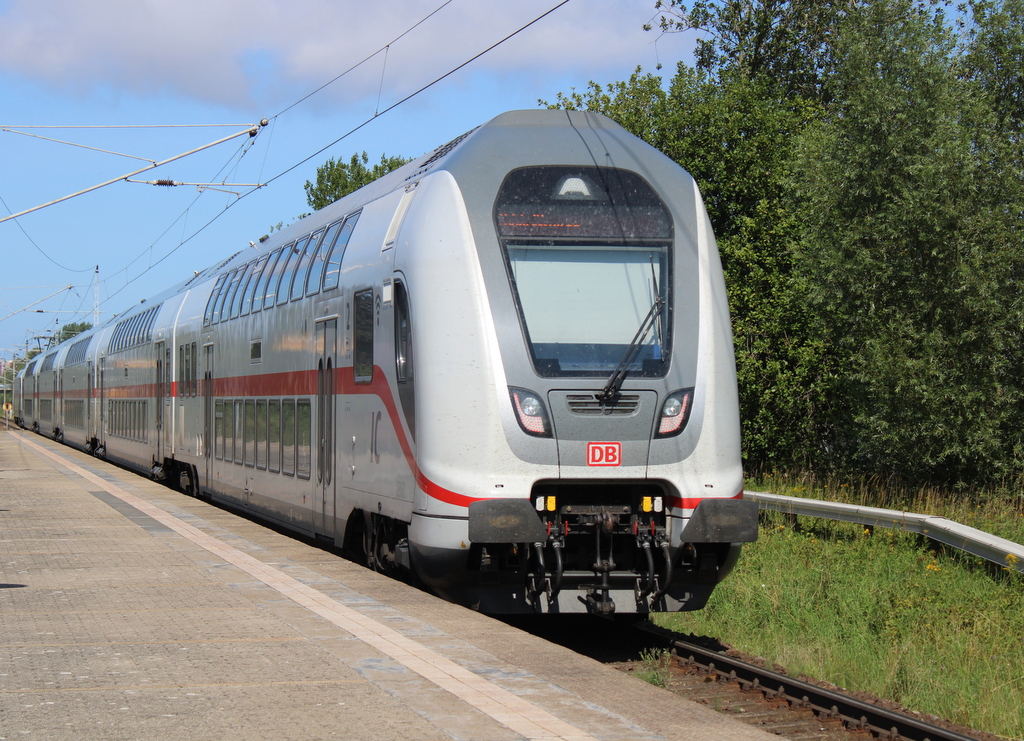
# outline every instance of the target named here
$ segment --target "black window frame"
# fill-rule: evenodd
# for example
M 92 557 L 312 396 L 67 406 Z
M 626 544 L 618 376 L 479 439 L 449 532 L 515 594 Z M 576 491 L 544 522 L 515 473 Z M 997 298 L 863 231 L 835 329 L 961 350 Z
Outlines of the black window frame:
M 353 295 L 353 372 L 356 383 L 372 383 L 374 360 L 374 292 L 373 288 L 356 291 Z

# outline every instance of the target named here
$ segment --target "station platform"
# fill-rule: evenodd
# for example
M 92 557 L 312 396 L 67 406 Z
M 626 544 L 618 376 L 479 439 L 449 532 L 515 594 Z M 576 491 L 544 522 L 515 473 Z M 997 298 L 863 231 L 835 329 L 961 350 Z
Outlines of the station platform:
M 0 431 L 0 739 L 273 739 L 364 739 L 368 741 L 567 739 L 612 741 L 640 739 L 762 740 L 776 738 L 570 651 L 376 573 L 276 531 L 30 433 Z

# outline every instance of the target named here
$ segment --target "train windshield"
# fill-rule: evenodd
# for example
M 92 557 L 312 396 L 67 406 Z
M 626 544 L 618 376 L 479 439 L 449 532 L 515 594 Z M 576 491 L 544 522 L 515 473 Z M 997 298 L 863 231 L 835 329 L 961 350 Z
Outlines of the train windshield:
M 608 376 L 626 357 L 628 374 L 660 378 L 666 373 L 670 345 L 672 225 L 670 213 L 648 183 L 635 173 L 611 168 L 545 166 L 518 169 L 507 176 L 496 203 L 495 217 L 522 326 L 537 374 L 546 377 Z

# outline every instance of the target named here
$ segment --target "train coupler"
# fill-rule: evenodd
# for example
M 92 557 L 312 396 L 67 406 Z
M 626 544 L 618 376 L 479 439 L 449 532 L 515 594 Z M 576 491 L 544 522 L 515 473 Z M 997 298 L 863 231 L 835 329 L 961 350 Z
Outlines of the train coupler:
M 594 570 L 600 575 L 600 583 L 594 586 L 587 591 L 586 597 L 579 598 L 587 607 L 589 613 L 600 615 L 613 615 L 617 607 L 611 595 L 611 587 L 609 579 L 610 573 L 615 567 L 614 561 L 604 560 L 594 564 Z
M 589 613 L 601 615 L 610 615 L 615 612 L 616 606 L 611 594 L 610 574 L 616 569 L 616 564 L 613 558 L 612 534 L 619 521 L 618 516 L 608 512 L 603 512 L 594 526 L 595 540 L 595 553 L 596 559 L 592 567 L 599 580 L 598 584 L 592 586 L 587 591 L 586 597 L 579 598 L 587 607 Z M 603 556 L 602 541 L 602 531 L 606 532 L 607 548 L 607 556 Z

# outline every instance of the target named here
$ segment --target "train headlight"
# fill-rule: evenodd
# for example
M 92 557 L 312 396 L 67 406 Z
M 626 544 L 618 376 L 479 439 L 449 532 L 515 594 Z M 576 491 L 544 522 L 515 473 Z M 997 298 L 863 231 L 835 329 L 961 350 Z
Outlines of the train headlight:
M 551 437 L 551 427 L 545 406 L 539 395 L 531 391 L 522 388 L 510 387 L 509 390 L 518 423 L 524 432 L 532 436 L 541 437 Z
M 693 394 L 693 388 L 675 391 L 665 399 L 662 407 L 656 438 L 670 437 L 679 434 L 684 428 L 688 420 L 692 406 Z

